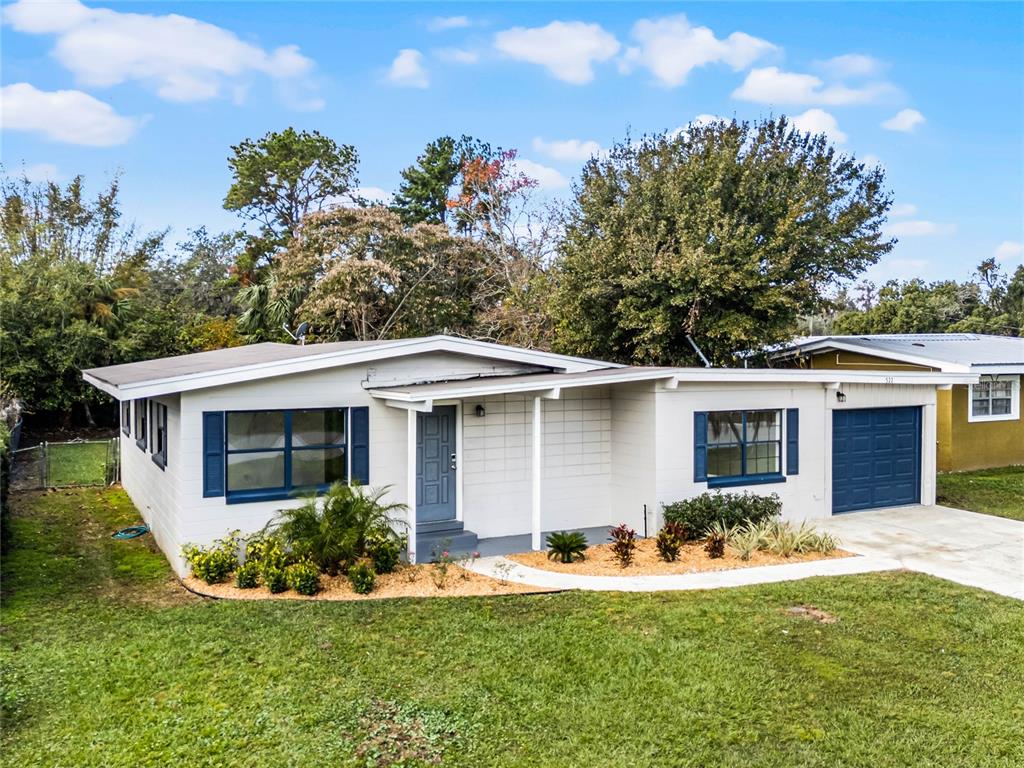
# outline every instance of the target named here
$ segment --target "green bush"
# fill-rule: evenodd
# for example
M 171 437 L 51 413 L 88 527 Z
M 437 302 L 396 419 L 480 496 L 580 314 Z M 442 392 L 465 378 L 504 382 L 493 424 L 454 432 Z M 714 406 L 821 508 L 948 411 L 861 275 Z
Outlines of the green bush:
M 260 577 L 260 566 L 258 562 L 251 560 L 246 560 L 246 562 L 239 566 L 235 572 L 235 583 L 238 588 L 243 589 L 250 589 L 255 588 L 259 585 Z
M 264 584 L 270 592 L 276 594 L 285 591 L 288 587 L 285 567 L 280 566 L 272 563 L 264 563 L 261 567 L 261 577 Z
M 401 552 L 404 546 L 404 539 L 397 539 L 390 530 L 384 531 L 380 530 L 372 532 L 367 538 L 365 553 L 373 562 L 375 571 L 380 574 L 390 573 L 394 571 L 401 559 Z
M 209 584 L 223 583 L 238 566 L 237 552 L 238 548 L 237 532 L 216 541 L 208 547 L 204 547 L 192 544 L 188 544 L 182 547 L 182 553 L 189 565 L 194 576 Z
M 548 548 L 548 558 L 564 563 L 570 563 L 585 559 L 585 551 L 588 545 L 585 535 L 581 532 L 573 532 L 562 531 L 549 534 L 546 540 Z
M 659 531 L 656 538 L 656 545 L 660 558 L 666 562 L 676 562 L 681 548 L 687 539 L 687 531 L 681 524 L 667 521 Z
M 285 570 L 286 581 L 288 586 L 300 594 L 310 596 L 321 590 L 320 573 L 316 565 L 309 561 L 303 561 L 289 565 Z
M 351 486 L 337 481 L 321 497 L 311 496 L 298 508 L 281 510 L 268 529 L 280 537 L 286 548 L 298 558 L 311 560 L 324 572 L 334 575 L 367 554 L 367 540 L 373 536 L 384 535 L 400 540 L 393 527 L 399 522 L 397 514 L 405 505 L 383 503 L 386 487 L 371 493 L 360 486 Z
M 360 561 L 351 566 L 348 570 L 347 575 L 354 591 L 358 594 L 366 594 L 372 591 L 374 587 L 376 577 L 376 573 L 371 565 L 364 561 Z
M 717 522 L 730 528 L 777 518 L 781 513 L 782 505 L 778 495 L 763 496 L 746 492 L 741 494 L 731 493 L 708 492 L 694 498 L 676 502 L 664 506 L 664 517 L 667 522 L 678 523 L 685 527 L 689 540 L 699 538 Z

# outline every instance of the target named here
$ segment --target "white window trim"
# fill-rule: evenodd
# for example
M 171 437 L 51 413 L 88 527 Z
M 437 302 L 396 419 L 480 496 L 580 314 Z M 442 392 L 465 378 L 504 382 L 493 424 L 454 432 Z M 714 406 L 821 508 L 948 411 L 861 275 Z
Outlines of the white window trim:
M 1020 419 L 1020 375 L 992 375 L 981 377 L 987 380 L 993 381 L 1010 379 L 1011 383 L 1011 409 L 1009 414 L 983 415 L 974 415 L 973 410 L 974 383 L 968 386 L 968 397 L 967 410 L 968 422 L 972 423 L 985 422 L 1012 421 Z

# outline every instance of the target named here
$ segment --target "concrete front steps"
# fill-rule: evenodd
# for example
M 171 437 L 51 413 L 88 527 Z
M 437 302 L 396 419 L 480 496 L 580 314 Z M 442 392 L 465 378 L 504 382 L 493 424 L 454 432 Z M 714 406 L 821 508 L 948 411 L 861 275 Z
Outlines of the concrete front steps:
M 447 551 L 452 558 L 470 556 L 477 551 L 479 539 L 476 533 L 464 529 L 463 522 L 455 520 L 417 523 L 416 547 L 417 561 L 421 563 L 433 561 L 443 551 Z

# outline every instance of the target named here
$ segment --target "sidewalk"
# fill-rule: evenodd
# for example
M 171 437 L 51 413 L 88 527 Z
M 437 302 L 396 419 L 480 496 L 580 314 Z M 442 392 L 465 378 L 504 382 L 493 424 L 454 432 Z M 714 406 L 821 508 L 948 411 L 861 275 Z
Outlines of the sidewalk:
M 637 592 L 652 591 L 696 590 L 779 582 L 821 576 L 834 576 L 900 569 L 902 565 L 898 561 L 880 556 L 854 556 L 845 558 L 684 574 L 636 576 L 595 576 L 577 575 L 531 568 L 502 557 L 482 557 L 466 566 L 479 574 L 516 583 L 555 590 L 630 591 Z

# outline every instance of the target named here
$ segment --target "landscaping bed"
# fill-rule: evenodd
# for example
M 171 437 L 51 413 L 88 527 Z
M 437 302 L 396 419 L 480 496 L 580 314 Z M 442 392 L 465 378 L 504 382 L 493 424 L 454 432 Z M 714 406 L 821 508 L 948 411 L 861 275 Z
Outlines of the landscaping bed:
M 504 582 L 476 573 L 456 565 L 449 566 L 446 577 L 442 580 L 435 565 L 406 565 L 391 573 L 377 575 L 373 592 L 362 594 L 356 593 L 347 577 L 322 575 L 320 579 L 320 591 L 309 597 L 290 590 L 274 594 L 264 587 L 241 589 L 231 583 L 208 584 L 192 576 L 183 579 L 184 586 L 200 595 L 226 599 L 262 600 L 287 599 L 321 601 L 369 600 L 408 597 L 488 596 L 492 595 L 537 593 L 548 590 L 517 583 Z
M 753 552 L 746 561 L 727 548 L 724 555 L 719 558 L 710 558 L 705 551 L 703 542 L 688 543 L 681 547 L 676 562 L 666 562 L 659 557 L 655 539 L 638 539 L 633 555 L 633 562 L 625 568 L 621 566 L 609 543 L 589 547 L 584 551 L 585 559 L 571 563 L 564 563 L 550 559 L 545 551 L 511 554 L 508 559 L 532 568 L 581 575 L 606 576 L 636 576 L 681 574 L 706 571 L 714 571 L 854 556 L 840 549 L 827 553 L 816 552 L 794 553 L 788 557 L 763 551 Z

